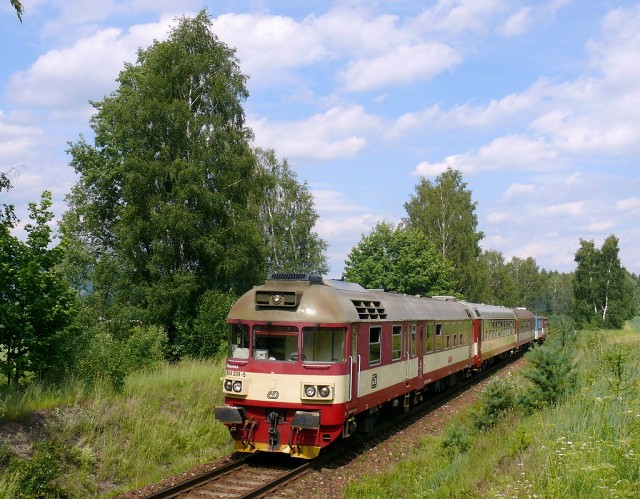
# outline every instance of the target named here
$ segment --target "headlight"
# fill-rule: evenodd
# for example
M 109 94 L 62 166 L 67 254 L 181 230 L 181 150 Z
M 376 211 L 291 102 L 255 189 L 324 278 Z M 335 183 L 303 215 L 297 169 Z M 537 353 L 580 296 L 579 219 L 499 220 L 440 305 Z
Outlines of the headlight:
M 240 381 L 237 381 L 233 382 L 233 391 L 237 393 L 241 392 L 242 390 L 242 382 Z
M 321 397 L 325 398 L 329 396 L 331 392 L 331 391 L 329 387 L 330 386 L 322 385 L 318 387 L 318 392 Z
M 224 381 L 224 390 L 227 391 L 232 391 L 232 385 L 233 385 L 232 381 L 227 379 L 227 380 Z
M 315 396 L 316 392 L 316 390 L 315 386 L 311 385 L 306 385 L 305 388 L 305 395 L 310 398 Z

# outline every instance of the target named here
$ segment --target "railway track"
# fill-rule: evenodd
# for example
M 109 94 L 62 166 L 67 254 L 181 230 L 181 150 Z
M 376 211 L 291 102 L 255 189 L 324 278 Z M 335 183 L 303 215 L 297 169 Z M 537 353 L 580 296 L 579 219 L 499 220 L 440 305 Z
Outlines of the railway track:
M 380 423 L 373 432 L 336 443 L 318 458 L 310 461 L 302 461 L 279 454 L 253 454 L 237 458 L 224 465 L 187 480 L 143 496 L 146 499 L 173 498 L 250 498 L 267 497 L 278 490 L 284 489 L 287 483 L 295 481 L 311 471 L 326 467 L 333 469 L 344 465 L 381 441 L 392 437 L 395 432 L 400 431 L 449 401 L 465 390 L 469 389 L 519 358 L 519 354 L 501 362 L 441 393 L 432 395 L 422 403 L 406 412 L 401 412 Z
M 309 461 L 302 462 L 293 460 L 287 456 L 255 454 L 236 459 L 225 465 L 219 467 L 180 483 L 167 487 L 145 497 L 145 499 L 176 498 L 214 498 L 218 497 L 231 498 L 249 498 L 264 497 L 287 482 L 303 475 L 311 469 L 313 462 Z

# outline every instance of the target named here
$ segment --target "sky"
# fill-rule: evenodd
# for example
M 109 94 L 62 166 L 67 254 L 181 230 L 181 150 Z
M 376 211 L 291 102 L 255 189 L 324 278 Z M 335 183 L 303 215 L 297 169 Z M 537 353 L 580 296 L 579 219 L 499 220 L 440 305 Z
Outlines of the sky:
M 167 37 L 177 18 L 208 9 L 216 37 L 235 50 L 242 72 L 248 76 L 249 98 L 244 102 L 247 124 L 255 133 L 255 146 L 273 149 L 311 189 L 319 217 L 315 231 L 328 243 L 329 277 L 340 277 L 350 250 L 381 221 L 397 224 L 407 215 L 404 207 L 422 177 L 432 181 L 448 167 L 461 171 L 476 207 L 482 250 L 499 250 L 505 259 L 534 257 L 540 269 L 571 273 L 581 238 L 599 246 L 612 233 L 619 239 L 621 264 L 631 272 L 640 273 L 640 1 L 604 0 L 440 0 L 320 1 L 62 0 L 23 0 L 22 24 L 8 0 L 0 0 L 0 171 L 9 172 L 15 188 L 0 195 L 0 203 L 13 203 L 23 225 L 27 220 L 27 203 L 39 201 L 42 190 L 51 190 L 57 220 L 67 208 L 63 199 L 77 180 L 65 150 L 82 135 L 92 142 L 90 101 L 100 101 L 118 88 L 117 78 L 125 63 L 136 63 L 137 50 Z

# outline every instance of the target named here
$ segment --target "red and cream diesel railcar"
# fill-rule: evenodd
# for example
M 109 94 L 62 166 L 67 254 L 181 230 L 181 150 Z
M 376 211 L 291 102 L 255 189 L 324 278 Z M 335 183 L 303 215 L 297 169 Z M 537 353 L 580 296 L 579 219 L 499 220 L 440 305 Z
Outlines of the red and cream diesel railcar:
M 425 390 L 439 390 L 461 373 L 468 373 L 499 356 L 504 356 L 530 343 L 533 339 L 534 315 L 527 311 L 458 301 L 449 297 L 433 299 L 365 289 L 356 284 L 305 274 L 275 274 L 242 296 L 232 308 L 227 319 L 230 325 L 229 350 L 223 384 L 226 405 L 216 408 L 216 418 L 227 426 L 239 452 L 263 451 L 287 453 L 295 457 L 312 458 L 336 439 L 349 436 L 357 429 L 370 429 L 382 408 L 418 403 Z

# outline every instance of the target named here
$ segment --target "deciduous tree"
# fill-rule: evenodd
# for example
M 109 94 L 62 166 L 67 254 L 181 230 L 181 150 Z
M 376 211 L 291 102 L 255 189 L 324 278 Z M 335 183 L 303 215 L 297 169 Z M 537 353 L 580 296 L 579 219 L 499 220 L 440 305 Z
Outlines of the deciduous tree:
M 255 152 L 258 163 L 261 191 L 257 192 L 257 202 L 267 253 L 267 268 L 269 272 L 313 272 L 321 274 L 329 272 L 325 254 L 327 243 L 318 236 L 314 229 L 318 216 L 315 210 L 313 198 L 306 182 L 302 184 L 298 183 L 295 173 L 291 171 L 286 158 L 279 163 L 274 150 L 257 149 Z
M 514 256 L 511 261 L 507 264 L 507 269 L 513 281 L 515 288 L 515 299 L 511 306 L 525 307 L 533 310 L 536 299 L 543 293 L 543 281 L 541 278 L 537 264 L 534 258 L 530 257 L 523 259 Z
M 503 254 L 495 250 L 490 250 L 483 252 L 482 257 L 484 264 L 488 271 L 488 276 L 487 278 L 489 293 L 485 301 L 489 303 L 507 306 L 514 306 L 517 301 L 516 296 L 516 288 L 513 277 L 509 270 L 509 268 L 505 262 Z
M 608 328 L 620 328 L 626 320 L 632 317 L 635 310 L 633 300 L 634 292 L 632 280 L 620 263 L 618 241 L 616 235 L 611 235 L 604 242 L 601 249 L 596 248 L 593 241 L 580 240 L 580 246 L 575 255 L 577 266 L 574 279 L 574 287 L 575 303 L 574 316 L 576 323 L 582 326 L 589 325 Z
M 16 11 L 19 20 L 22 22 L 22 16 L 24 13 L 24 8 L 21 3 L 20 0 L 10 0 L 10 2 L 12 6 Z
M 379 222 L 369 235 L 363 236 L 356 247 L 352 249 L 345 264 L 344 276 L 346 280 L 358 283 L 367 288 L 379 288 L 400 293 L 425 295 L 427 296 L 452 294 L 452 268 L 450 263 L 442 258 L 440 254 L 422 232 L 401 227 L 395 228 L 387 222 Z
M 9 385 L 17 385 L 28 372 L 35 373 L 40 380 L 50 381 L 61 374 L 70 360 L 72 344 L 70 326 L 75 315 L 74 295 L 63 277 L 56 268 L 62 257 L 62 246 L 49 247 L 51 240 L 51 231 L 49 224 L 53 217 L 51 206 L 51 194 L 45 190 L 39 205 L 31 202 L 29 206 L 31 223 L 26 224 L 27 240 L 23 242 L 11 234 L 14 217 L 5 218 L 0 225 L 0 351 L 0 365 Z
M 415 189 L 415 193 L 404 206 L 408 215 L 406 222 L 411 228 L 423 232 L 437 249 L 443 260 L 449 260 L 453 266 L 456 291 L 470 300 L 475 300 L 483 296 L 485 292 L 479 259 L 481 253 L 479 242 L 484 236 L 482 232 L 477 230 L 478 221 L 475 212 L 477 203 L 472 201 L 472 193 L 463 180 L 461 172 L 449 168 L 432 182 L 422 177 Z
M 204 10 L 192 18 L 181 18 L 167 39 L 140 50 L 136 64 L 126 64 L 119 77 L 119 88 L 101 101 L 92 103 L 97 111 L 90 121 L 95 137 L 93 146 L 82 137 L 70 146 L 71 165 L 80 177 L 68 199 L 70 211 L 65 217 L 65 234 L 82 253 L 91 255 L 86 261 L 92 288 L 108 318 L 119 315 L 127 321 L 144 321 L 164 326 L 173 341 L 178 325 L 196 317 L 200 298 L 209 289 L 243 291 L 264 276 L 263 244 L 257 215 L 250 209 L 256 183 L 256 161 L 249 144 L 253 133 L 246 127 L 242 102 L 247 98 L 246 77 L 241 71 L 234 51 L 213 35 L 211 20 Z

